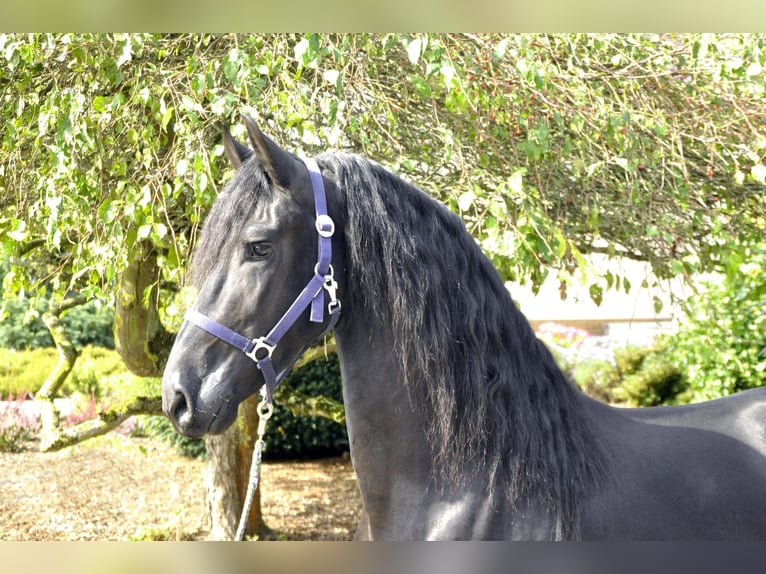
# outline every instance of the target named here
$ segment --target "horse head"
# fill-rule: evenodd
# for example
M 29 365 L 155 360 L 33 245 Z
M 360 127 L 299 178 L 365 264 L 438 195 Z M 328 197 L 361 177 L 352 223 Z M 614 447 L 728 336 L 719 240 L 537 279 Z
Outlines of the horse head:
M 343 269 L 341 249 L 331 247 L 339 238 L 332 236 L 336 225 L 326 213 L 321 213 L 316 187 L 325 185 L 314 161 L 300 160 L 264 135 L 251 118 L 244 116 L 250 147 L 235 141 L 225 126 L 222 134 L 226 153 L 236 171 L 210 210 L 192 260 L 191 284 L 198 294 L 176 338 L 162 380 L 163 409 L 180 433 L 193 437 L 224 432 L 236 418 L 239 403 L 262 388 L 269 400 L 277 383 L 300 356 L 305 348 L 320 337 L 337 318 L 339 304 L 335 296 L 334 269 Z

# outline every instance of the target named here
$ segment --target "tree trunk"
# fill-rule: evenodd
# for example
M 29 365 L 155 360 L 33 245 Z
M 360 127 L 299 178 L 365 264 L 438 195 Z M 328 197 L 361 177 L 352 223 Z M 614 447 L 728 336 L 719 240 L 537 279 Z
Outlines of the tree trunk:
M 52 304 L 48 311 L 43 314 L 42 320 L 50 332 L 58 352 L 59 358 L 57 363 L 36 395 L 36 399 L 40 401 L 41 440 L 40 445 L 41 450 L 46 450 L 55 439 L 58 432 L 60 420 L 59 413 L 54 403 L 54 399 L 68 376 L 71 372 L 80 353 L 69 337 L 60 319 L 62 313 L 87 301 L 85 297 L 79 295 L 67 298 L 57 305 Z
M 211 521 L 209 540 L 233 540 L 240 518 L 249 480 L 249 472 L 258 425 L 257 405 L 261 397 L 254 395 L 241 404 L 237 423 L 221 435 L 206 437 L 207 461 L 205 472 L 205 486 L 207 494 L 207 504 Z M 249 515 L 245 533 L 247 537 L 262 536 L 269 532 L 262 520 L 259 483 Z
M 159 318 L 158 305 L 159 279 L 160 275 L 156 252 L 150 243 L 143 242 L 138 244 L 129 264 L 120 277 L 116 305 L 114 327 L 115 347 L 130 371 L 140 376 L 161 376 L 175 336 L 166 331 Z

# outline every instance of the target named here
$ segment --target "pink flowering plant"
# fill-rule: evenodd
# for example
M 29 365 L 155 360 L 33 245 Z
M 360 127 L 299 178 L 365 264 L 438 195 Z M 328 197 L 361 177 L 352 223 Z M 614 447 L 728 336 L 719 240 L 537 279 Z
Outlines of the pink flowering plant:
M 550 322 L 540 324 L 536 334 L 548 347 L 562 370 L 587 393 L 604 400 L 611 400 L 610 390 L 620 382 L 616 366 L 614 342 L 607 337 L 591 335 L 586 329 Z
M 577 363 L 592 359 L 609 362 L 611 364 L 615 363 L 613 343 L 608 337 L 596 336 L 590 334 L 587 330 L 572 326 L 563 325 L 552 322 L 547 322 L 539 325 L 536 335 L 551 349 L 560 365 L 565 370 L 571 370 Z
M 25 406 L 25 400 L 30 393 L 18 393 L 15 397 L 11 394 L 4 398 L 0 396 L 0 452 L 22 452 L 25 448 L 25 444 L 34 439 L 39 429 L 40 424 L 38 415 Z
M 553 344 L 559 347 L 567 348 L 576 347 L 582 344 L 587 338 L 591 336 L 589 332 L 583 329 L 571 326 L 562 325 L 554 322 L 547 322 L 540 325 L 537 332 L 539 338 L 548 344 Z

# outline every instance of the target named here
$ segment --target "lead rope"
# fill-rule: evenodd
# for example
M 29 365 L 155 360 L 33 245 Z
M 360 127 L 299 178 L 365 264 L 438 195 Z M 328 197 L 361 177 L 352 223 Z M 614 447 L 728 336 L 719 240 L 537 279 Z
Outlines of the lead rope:
M 243 541 L 249 517 L 250 511 L 259 482 L 261 465 L 262 451 L 265 443 L 263 439 L 266 429 L 267 422 L 273 413 L 273 404 L 265 399 L 258 404 L 257 413 L 259 417 L 258 429 L 257 430 L 258 437 L 254 445 L 254 450 L 250 468 L 249 480 L 245 500 L 238 527 L 235 537 L 235 541 Z

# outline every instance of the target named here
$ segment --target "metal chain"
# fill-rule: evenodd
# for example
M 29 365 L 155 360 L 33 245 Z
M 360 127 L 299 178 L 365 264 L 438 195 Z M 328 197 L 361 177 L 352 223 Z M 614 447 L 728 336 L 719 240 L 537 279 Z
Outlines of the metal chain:
M 261 459 L 262 451 L 265 443 L 263 437 L 265 434 L 267 422 L 273 413 L 273 404 L 265 399 L 257 406 L 257 413 L 259 417 L 259 422 L 257 431 L 258 437 L 255 443 L 254 448 L 253 457 L 251 462 L 249 480 L 244 504 L 237 531 L 235 537 L 235 541 L 243 541 L 249 517 L 250 511 L 258 485 L 260 477 Z

